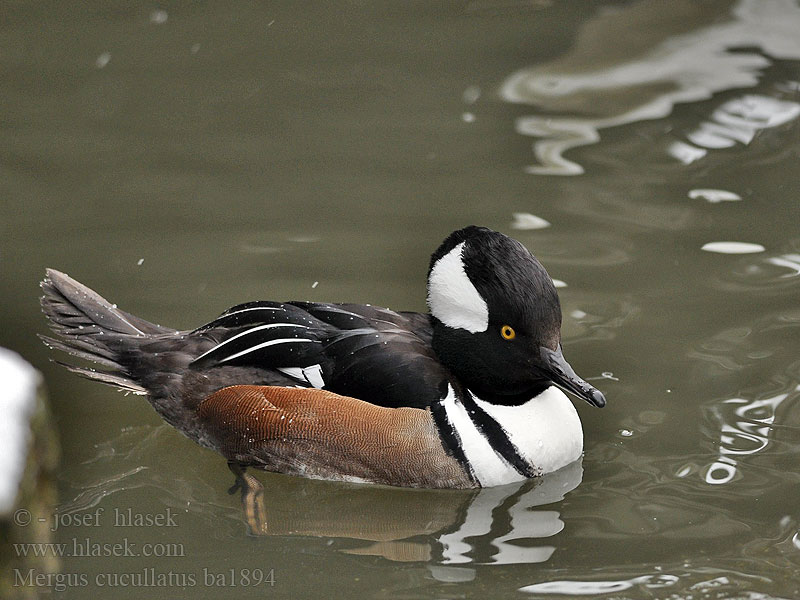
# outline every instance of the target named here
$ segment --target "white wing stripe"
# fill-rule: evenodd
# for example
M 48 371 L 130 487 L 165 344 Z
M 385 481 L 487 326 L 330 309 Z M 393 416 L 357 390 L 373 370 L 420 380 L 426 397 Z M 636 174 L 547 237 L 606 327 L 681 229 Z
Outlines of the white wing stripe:
M 288 323 L 275 323 L 271 324 L 261 325 L 247 330 L 235 335 L 228 339 L 216 345 L 201 355 L 195 360 L 199 360 L 208 354 L 217 350 L 223 346 L 241 337 L 257 331 L 280 327 L 297 327 L 308 328 L 308 326 Z
M 225 318 L 247 312 L 252 311 L 260 311 L 264 310 L 275 311 L 285 310 L 284 308 L 276 307 L 251 307 L 237 310 L 233 312 L 226 313 L 219 318 Z
M 319 341 L 300 338 L 291 338 L 287 339 L 280 339 L 268 341 L 257 345 L 232 355 L 220 360 L 220 363 L 232 360 L 244 355 L 269 346 L 284 343 L 319 343 Z

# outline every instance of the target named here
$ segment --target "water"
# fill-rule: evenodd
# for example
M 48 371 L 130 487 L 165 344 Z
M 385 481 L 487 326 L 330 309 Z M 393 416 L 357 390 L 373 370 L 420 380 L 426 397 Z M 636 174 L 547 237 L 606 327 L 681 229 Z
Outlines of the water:
M 800 362 L 797 351 L 800 328 L 800 182 L 794 174 L 800 149 L 800 7 L 793 1 L 733 2 L 522 2 L 205 5 L 12 3 L 3 12 L 0 63 L 4 72 L 2 134 L 1 344 L 21 352 L 46 374 L 63 445 L 57 541 L 68 545 L 60 576 L 35 588 L 56 597 L 232 597 L 559 598 L 767 599 L 800 597 Z M 537 254 L 561 288 L 565 353 L 577 371 L 604 391 L 610 402 L 602 411 L 579 404 L 587 446 L 582 464 L 541 482 L 472 492 L 418 491 L 334 484 L 259 473 L 267 488 L 267 536 L 248 536 L 239 501 L 225 492 L 233 481 L 222 460 L 174 433 L 142 400 L 75 378 L 51 363 L 33 333 L 46 330 L 37 306 L 38 284 L 46 265 L 64 270 L 133 313 L 170 326 L 193 328 L 235 303 L 256 298 L 368 302 L 398 309 L 423 310 L 427 257 L 447 233 L 472 222 L 511 233 Z M 129 511 L 161 522 L 114 526 Z M 135 556 L 110 556 L 119 543 Z

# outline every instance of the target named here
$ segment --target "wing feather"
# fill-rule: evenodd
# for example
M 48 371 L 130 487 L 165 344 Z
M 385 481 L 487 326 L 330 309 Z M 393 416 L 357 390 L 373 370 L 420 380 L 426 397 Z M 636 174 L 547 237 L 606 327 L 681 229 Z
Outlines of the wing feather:
M 358 398 L 380 406 L 425 408 L 436 401 L 448 376 L 431 349 L 431 328 L 428 316 L 417 313 L 399 313 L 383 308 L 361 305 L 300 302 L 282 303 L 258 301 L 235 306 L 195 332 L 218 341 L 192 362 L 192 367 L 204 369 L 228 365 L 256 367 L 280 372 L 303 387 L 316 387 Z

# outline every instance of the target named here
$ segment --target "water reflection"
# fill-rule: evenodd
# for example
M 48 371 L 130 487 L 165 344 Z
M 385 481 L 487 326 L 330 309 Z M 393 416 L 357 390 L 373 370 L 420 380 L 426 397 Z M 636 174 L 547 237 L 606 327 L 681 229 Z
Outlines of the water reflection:
M 581 341 L 594 340 L 607 340 L 614 339 L 620 330 L 640 313 L 640 308 L 632 299 L 605 297 L 601 294 L 595 293 L 589 293 L 575 289 L 569 297 L 563 299 L 562 310 L 564 317 L 562 324 L 562 338 L 568 341 L 580 339 Z
M 719 203 L 725 201 L 740 201 L 742 197 L 733 192 L 724 190 L 699 188 L 691 190 L 688 194 L 689 199 L 696 199 L 701 198 L 710 203 Z
M 764 246 L 755 243 L 734 241 L 720 241 L 716 242 L 709 242 L 703 245 L 701 249 L 708 252 L 727 254 L 746 254 L 759 253 L 765 251 Z
M 582 580 L 555 580 L 523 586 L 519 591 L 534 594 L 538 597 L 550 596 L 563 597 L 582 597 L 612 594 L 615 600 L 625 600 L 637 598 L 667 598 L 671 600 L 722 600 L 734 598 L 744 600 L 788 600 L 783 596 L 767 594 L 763 591 L 772 587 L 775 576 L 772 572 L 769 577 L 759 574 L 709 567 L 694 567 L 689 562 L 669 568 L 670 573 L 662 573 L 663 567 L 656 565 L 648 572 L 621 579 L 603 579 L 592 573 Z
M 617 593 L 635 588 L 654 589 L 669 587 L 673 585 L 679 580 L 677 576 L 666 574 L 661 575 L 642 575 L 625 580 L 609 581 L 572 581 L 566 580 L 546 582 L 522 587 L 520 591 L 531 593 L 569 595 L 591 595 Z
M 800 285 L 800 240 L 794 240 L 782 249 L 771 250 L 767 256 L 753 257 L 734 264 L 729 271 L 722 273 L 715 285 L 725 291 L 738 291 L 779 290 L 790 287 Z
M 689 353 L 689 357 L 701 361 L 696 366 L 697 371 L 706 373 L 719 379 L 724 376 L 737 379 L 741 376 L 741 381 L 752 381 L 753 371 L 764 359 L 769 358 L 777 368 L 771 378 L 764 377 L 763 371 L 757 381 L 774 389 L 756 389 L 753 395 L 772 394 L 776 386 L 783 389 L 787 382 L 800 379 L 800 368 L 794 348 L 800 322 L 800 311 L 793 308 L 762 316 L 747 326 L 735 327 L 722 330 L 700 343 L 697 348 Z
M 68 498 L 61 503 L 58 510 L 59 514 L 72 514 L 90 510 L 101 503 L 108 497 L 132 490 L 147 488 L 159 490 L 159 495 L 169 500 L 169 505 L 188 512 L 203 513 L 202 498 L 214 497 L 215 490 L 200 477 L 193 478 L 193 469 L 202 470 L 201 464 L 193 464 L 190 469 L 176 461 L 164 461 L 162 457 L 174 455 L 174 433 L 169 426 L 134 426 L 125 428 L 119 435 L 96 446 L 94 456 L 78 465 L 67 466 L 61 474 L 69 483 Z M 158 464 L 158 469 L 149 466 Z
M 449 568 L 469 565 L 535 563 L 546 562 L 557 548 L 549 539 L 563 530 L 564 524 L 557 509 L 534 510 L 540 506 L 555 504 L 580 484 L 583 472 L 581 460 L 542 478 L 498 487 L 475 490 L 419 490 L 319 481 L 268 473 L 258 475 L 265 483 L 265 493 L 259 505 L 261 530 L 250 533 L 267 537 L 277 536 L 325 538 L 335 551 L 351 555 L 378 556 L 395 562 L 426 562 L 440 566 L 433 576 L 462 580 L 472 572 Z M 245 516 L 235 508 L 239 502 L 224 493 L 224 485 L 216 486 L 209 481 L 202 464 L 181 465 L 158 459 L 174 453 L 175 434 L 167 426 L 155 427 L 132 427 L 96 448 L 96 455 L 67 476 L 76 491 L 59 509 L 60 514 L 80 513 L 95 507 L 110 496 L 139 488 L 155 490 L 165 505 L 204 517 L 210 530 L 219 535 L 221 518 L 233 519 L 239 525 L 230 531 L 231 537 L 245 537 Z
M 784 279 L 800 275 L 800 254 L 792 253 L 766 259 L 766 262 L 776 266 L 785 268 L 790 270 L 790 272 L 781 274 L 779 278 Z
M 455 529 L 438 537 L 438 541 L 442 546 L 442 564 L 470 563 L 475 561 L 496 564 L 525 564 L 546 562 L 556 549 L 553 545 L 531 546 L 520 546 L 519 542 L 553 537 L 565 527 L 558 511 L 550 510 L 533 511 L 535 507 L 560 501 L 566 493 L 577 487 L 582 477 L 581 465 L 579 461 L 541 480 L 492 488 L 482 489 L 470 504 L 463 519 Z
M 301 536 L 336 539 L 334 548 L 347 554 L 375 556 L 398 562 L 429 562 L 440 565 L 540 563 L 548 560 L 555 550 L 552 544 L 525 545 L 557 534 L 565 527 L 556 510 L 532 510 L 536 507 L 557 502 L 581 482 L 582 467 L 579 461 L 543 478 L 498 487 L 467 491 L 445 490 L 414 490 L 323 482 L 271 476 L 264 499 L 260 522 L 265 523 L 258 535 L 275 536 Z M 438 569 L 438 576 L 462 578 L 468 571 Z M 363 542 L 354 548 L 347 540 Z M 301 505 L 295 501 L 299 494 L 303 499 Z
M 797 398 L 800 391 L 800 368 L 794 348 L 800 316 L 795 309 L 765 315 L 748 325 L 723 330 L 704 341 L 689 355 L 698 360 L 697 369 L 719 382 L 743 390 L 734 396 L 713 401 L 704 406 L 705 423 L 703 430 L 714 455 L 710 461 L 683 465 L 675 474 L 682 478 L 696 472 L 706 484 L 719 486 L 743 479 L 743 470 L 748 467 L 746 488 L 754 489 L 765 484 L 765 478 L 787 481 L 794 478 L 791 471 L 783 471 L 790 466 L 800 434 Z M 772 374 L 765 377 L 766 364 L 774 365 Z
M 551 62 L 517 71 L 505 80 L 499 93 L 509 102 L 535 106 L 547 113 L 522 117 L 515 122 L 518 133 L 539 138 L 532 149 L 540 164 L 528 167 L 530 173 L 571 175 L 583 173 L 583 166 L 563 156 L 571 148 L 599 142 L 601 129 L 669 116 L 676 104 L 703 101 L 724 90 L 755 87 L 774 59 L 800 60 L 800 7 L 792 0 L 754 0 L 699 2 L 688 0 L 667 3 L 647 0 L 613 11 L 600 12 L 582 26 L 570 51 Z M 676 142 L 668 151 L 687 165 L 705 155 L 708 148 L 728 147 L 736 142 L 748 143 L 761 128 L 778 126 L 800 116 L 800 104 L 761 94 L 751 94 L 725 103 L 684 142 Z
M 768 446 L 778 407 L 800 389 L 800 384 L 794 390 L 763 399 L 749 400 L 741 398 L 732 398 L 709 406 L 710 417 L 719 423 L 720 428 L 719 441 L 719 458 L 703 470 L 702 475 L 707 483 L 714 485 L 726 484 L 737 478 L 738 470 L 737 464 L 741 457 L 758 454 Z
M 525 230 L 544 229 L 552 225 L 546 220 L 530 213 L 522 213 L 518 212 L 513 214 L 514 220 L 511 226 L 512 229 Z
M 673 142 L 667 149 L 668 153 L 684 164 L 690 164 L 706 156 L 709 149 L 729 148 L 738 143 L 746 145 L 751 142 L 759 131 L 784 125 L 800 116 L 800 104 L 794 101 L 782 100 L 766 96 L 750 94 L 727 102 L 713 112 L 708 121 L 702 122 L 697 128 L 686 135 L 690 143 L 679 141 Z

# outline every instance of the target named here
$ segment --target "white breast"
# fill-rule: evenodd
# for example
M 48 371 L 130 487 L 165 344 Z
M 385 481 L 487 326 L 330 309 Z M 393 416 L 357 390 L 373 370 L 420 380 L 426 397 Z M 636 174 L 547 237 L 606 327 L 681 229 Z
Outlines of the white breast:
M 524 480 L 526 478 L 518 472 L 502 457 L 496 453 L 484 435 L 475 425 L 451 386 L 448 386 L 448 393 L 443 402 L 448 419 L 458 435 L 465 456 L 474 474 L 481 486 L 486 487 L 498 485 Z
M 560 389 L 551 386 L 535 398 L 520 406 L 506 406 L 494 405 L 473 396 L 477 405 L 499 424 L 524 459 L 543 474 L 555 471 L 577 460 L 583 451 L 583 431 L 577 412 L 572 403 Z M 485 487 L 505 484 L 521 480 L 525 478 L 494 450 L 484 435 L 476 426 L 451 387 L 443 403 L 450 422 L 457 432 L 465 455 L 479 483 Z
M 583 450 L 583 434 L 581 422 L 573 404 L 559 388 L 551 386 L 535 398 L 520 406 L 508 406 L 494 405 L 475 397 L 476 403 L 502 426 L 512 442 L 527 461 L 545 473 L 555 471 L 579 458 Z

